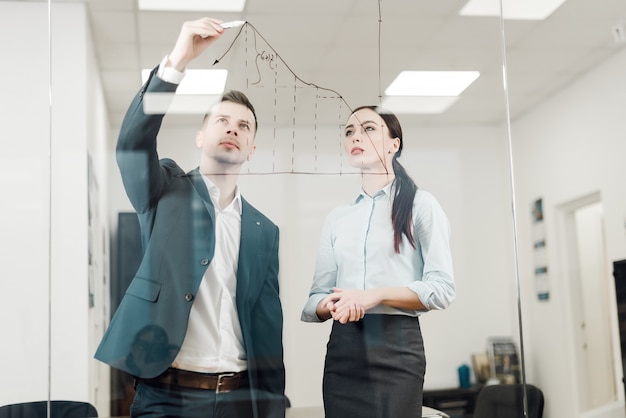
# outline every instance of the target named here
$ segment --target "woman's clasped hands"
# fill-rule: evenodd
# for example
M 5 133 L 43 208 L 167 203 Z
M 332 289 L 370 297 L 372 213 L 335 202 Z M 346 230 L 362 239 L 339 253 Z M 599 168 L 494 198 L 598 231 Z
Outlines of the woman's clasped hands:
M 350 289 L 332 288 L 332 293 L 322 300 L 321 305 L 329 310 L 332 318 L 342 324 L 349 322 L 357 322 L 363 318 L 367 310 L 377 305 L 379 302 L 374 291 L 376 289 L 362 290 Z

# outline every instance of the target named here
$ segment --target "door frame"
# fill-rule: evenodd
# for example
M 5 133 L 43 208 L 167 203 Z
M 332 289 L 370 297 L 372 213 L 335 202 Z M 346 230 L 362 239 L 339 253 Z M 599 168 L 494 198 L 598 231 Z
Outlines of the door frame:
M 578 314 L 580 306 L 584 306 L 581 288 L 581 277 L 578 267 L 577 253 L 578 249 L 576 235 L 577 230 L 575 216 L 577 210 L 590 205 L 598 203 L 603 204 L 601 193 L 598 191 L 566 202 L 556 206 L 557 230 L 557 236 L 559 252 L 559 265 L 563 275 L 563 281 L 564 299 L 566 303 L 567 318 L 573 320 L 564 322 L 571 324 L 564 330 L 573 348 L 568 354 L 572 372 L 575 380 L 574 387 L 579 401 L 577 407 L 580 414 L 590 413 L 594 416 L 593 409 L 582 410 L 584 405 L 589 405 L 585 383 L 589 381 L 581 364 L 583 360 L 579 346 L 582 342 L 578 328 L 584 316 Z M 617 380 L 616 371 L 615 335 L 614 330 L 616 325 L 611 322 L 615 319 L 610 313 L 616 309 L 616 301 L 607 297 L 606 306 L 609 322 L 606 326 L 611 339 L 608 344 L 611 352 L 613 379 L 613 403 L 619 400 L 619 394 L 615 385 Z M 611 285 L 611 276 L 612 266 L 606 254 L 606 242 L 603 237 L 603 257 L 604 273 L 603 284 L 605 288 Z M 603 221 L 602 228 L 602 233 L 605 237 L 605 225 Z M 603 409 L 607 404 L 598 408 Z

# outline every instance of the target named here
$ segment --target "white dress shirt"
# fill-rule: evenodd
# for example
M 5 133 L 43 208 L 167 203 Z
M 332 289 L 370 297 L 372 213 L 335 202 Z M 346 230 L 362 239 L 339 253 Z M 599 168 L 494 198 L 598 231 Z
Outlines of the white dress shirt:
M 393 200 L 392 182 L 371 197 L 362 191 L 354 201 L 334 209 L 326 218 L 322 232 L 313 282 L 308 300 L 303 310 L 301 320 L 308 322 L 319 322 L 316 312 L 316 307 L 322 299 L 332 292 L 332 287 L 361 290 L 385 287 L 406 287 L 416 293 L 427 309 L 444 309 L 453 301 L 455 294 L 452 262 L 449 243 L 450 229 L 448 219 L 435 197 L 426 191 L 417 190 L 412 209 L 413 232 L 416 243 L 415 250 L 403 234 L 399 254 L 394 251 L 391 211 Z M 378 305 L 366 313 L 398 314 L 417 316 L 423 312 Z
M 237 188 L 233 201 L 223 209 L 219 206 L 220 191 L 207 177 L 203 175 L 211 199 L 215 208 L 215 251 L 214 256 L 205 273 L 192 306 L 186 335 L 182 347 L 171 367 L 206 373 L 237 372 L 247 369 L 247 364 L 243 339 L 236 306 L 236 278 L 240 243 L 241 221 L 241 196 Z

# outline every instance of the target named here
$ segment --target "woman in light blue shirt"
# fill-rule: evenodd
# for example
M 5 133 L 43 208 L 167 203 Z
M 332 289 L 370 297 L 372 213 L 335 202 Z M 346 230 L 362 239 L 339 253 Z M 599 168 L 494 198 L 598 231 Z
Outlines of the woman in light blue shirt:
M 418 316 L 432 309 L 446 309 L 454 299 L 455 291 L 449 242 L 450 228 L 446 215 L 432 194 L 418 189 L 398 160 L 403 146 L 402 129 L 396 116 L 370 105 L 355 109 L 345 127 L 344 149 L 352 166 L 360 168 L 362 176 L 362 190 L 354 200 L 333 210 L 324 222 L 313 282 L 308 300 L 302 312 L 302 321 L 320 322 L 333 318 L 333 325 L 327 348 L 323 384 L 324 405 L 327 418 L 343 418 L 352 416 L 378 418 L 421 417 L 422 393 L 426 362 Z

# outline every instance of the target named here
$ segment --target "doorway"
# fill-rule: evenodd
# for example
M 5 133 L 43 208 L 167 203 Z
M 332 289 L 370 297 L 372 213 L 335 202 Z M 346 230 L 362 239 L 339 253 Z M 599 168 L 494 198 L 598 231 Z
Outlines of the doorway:
M 600 194 L 597 193 L 563 205 L 559 208 L 564 222 L 563 247 L 565 251 L 566 264 L 565 275 L 570 296 L 572 319 L 572 331 L 576 374 L 577 378 L 579 411 L 584 412 L 591 411 L 616 401 L 617 397 L 616 379 L 609 307 L 615 304 L 609 297 L 608 287 L 611 283 L 610 267 L 605 249 L 603 206 Z

